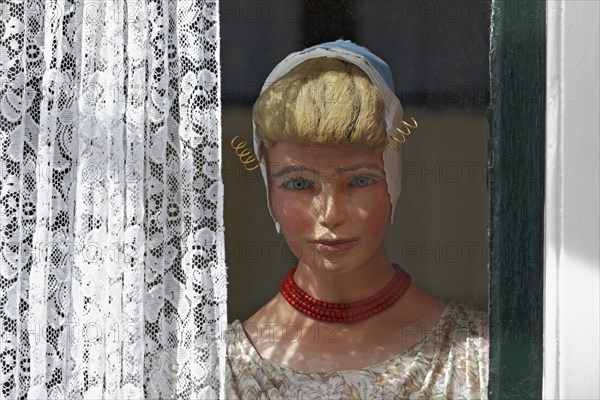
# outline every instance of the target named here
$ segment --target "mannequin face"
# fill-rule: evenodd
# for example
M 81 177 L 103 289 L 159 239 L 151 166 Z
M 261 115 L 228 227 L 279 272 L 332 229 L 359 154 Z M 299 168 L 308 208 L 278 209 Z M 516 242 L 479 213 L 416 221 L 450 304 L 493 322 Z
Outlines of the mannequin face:
M 291 250 L 301 262 L 311 267 L 341 272 L 366 264 L 384 249 L 382 243 L 389 222 L 391 209 L 381 154 L 364 145 L 330 145 L 308 146 L 279 142 L 266 151 L 271 209 Z

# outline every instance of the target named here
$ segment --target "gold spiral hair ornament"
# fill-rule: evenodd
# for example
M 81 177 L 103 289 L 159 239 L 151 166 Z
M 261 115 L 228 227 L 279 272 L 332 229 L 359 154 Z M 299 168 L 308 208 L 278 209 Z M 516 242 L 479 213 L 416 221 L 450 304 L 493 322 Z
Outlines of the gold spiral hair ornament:
M 251 171 L 258 168 L 259 164 L 256 157 L 254 156 L 253 152 L 248 146 L 247 141 L 243 140 L 235 145 L 234 142 L 240 137 L 236 135 L 230 142 L 232 148 L 235 150 L 236 154 L 246 170 Z M 249 168 L 248 164 L 254 163 L 254 162 L 257 164 Z
M 402 125 L 405 127 L 406 131 L 404 131 L 398 127 L 394 128 L 400 133 L 400 138 L 393 136 L 393 135 L 388 137 L 388 141 L 387 146 L 395 150 L 400 150 L 400 145 L 406 141 L 406 136 L 412 135 L 411 129 L 415 129 L 418 128 L 418 124 L 414 117 L 411 117 L 412 125 L 402 120 Z M 392 145 L 389 144 L 392 143 Z

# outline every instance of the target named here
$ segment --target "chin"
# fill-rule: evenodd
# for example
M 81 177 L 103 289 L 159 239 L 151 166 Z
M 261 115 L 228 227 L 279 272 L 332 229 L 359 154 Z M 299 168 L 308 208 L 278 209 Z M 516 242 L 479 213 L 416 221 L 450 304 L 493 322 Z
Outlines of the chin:
M 354 257 L 350 254 L 323 254 L 317 253 L 318 260 L 300 260 L 310 268 L 313 269 L 325 271 L 333 273 L 343 273 L 352 270 L 355 265 L 356 267 L 356 257 Z

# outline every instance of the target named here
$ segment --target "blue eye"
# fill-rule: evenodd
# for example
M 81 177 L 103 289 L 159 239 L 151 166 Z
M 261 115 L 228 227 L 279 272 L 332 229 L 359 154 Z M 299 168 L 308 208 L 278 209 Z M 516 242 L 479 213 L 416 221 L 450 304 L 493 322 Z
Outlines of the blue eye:
M 370 185 L 374 183 L 376 181 L 372 178 L 367 176 L 360 176 L 353 178 L 350 182 L 350 186 L 354 186 L 361 187 Z
M 312 187 L 312 183 L 309 181 L 302 179 L 291 179 L 283 183 L 282 187 L 292 190 L 303 190 Z

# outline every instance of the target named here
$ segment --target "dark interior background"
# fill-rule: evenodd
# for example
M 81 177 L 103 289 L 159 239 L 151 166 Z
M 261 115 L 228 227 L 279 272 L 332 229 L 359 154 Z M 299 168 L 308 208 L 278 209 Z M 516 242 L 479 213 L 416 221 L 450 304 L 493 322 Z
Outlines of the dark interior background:
M 276 64 L 290 53 L 326 41 L 348 39 L 368 48 L 388 63 L 394 76 L 396 92 L 405 109 L 405 121 L 415 116 L 420 126 L 403 147 L 404 169 L 401 197 L 396 209 L 395 219 L 386 238 L 386 248 L 392 260 L 403 265 L 417 285 L 444 301 L 458 301 L 478 309 L 486 309 L 488 302 L 488 238 L 489 196 L 486 183 L 488 127 L 486 113 L 489 103 L 489 65 L 490 1 L 396 1 L 392 0 L 276 1 L 242 1 L 220 0 L 223 127 L 223 175 L 225 186 L 226 257 L 229 280 L 229 320 L 246 319 L 277 292 L 278 283 L 295 261 L 268 213 L 264 186 L 259 171 L 245 171 L 228 143 L 236 134 L 252 143 L 251 108 L 267 76 Z

